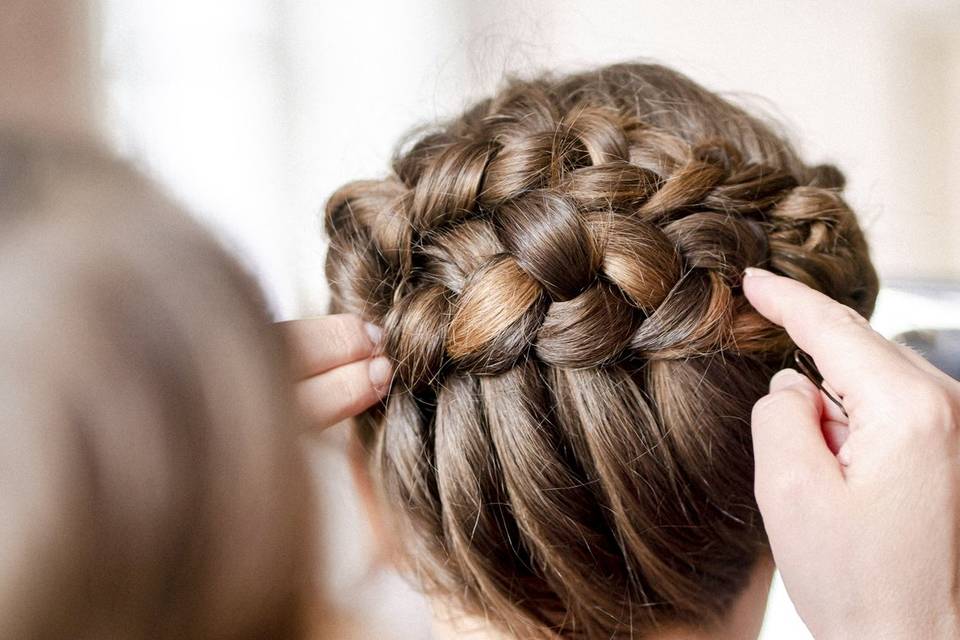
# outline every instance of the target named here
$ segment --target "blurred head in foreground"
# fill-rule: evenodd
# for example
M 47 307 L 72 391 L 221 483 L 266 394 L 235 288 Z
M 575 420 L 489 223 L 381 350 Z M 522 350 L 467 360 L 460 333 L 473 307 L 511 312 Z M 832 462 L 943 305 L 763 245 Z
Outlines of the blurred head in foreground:
M 256 286 L 212 240 L 137 173 L 91 149 L 23 137 L 0 130 L 0 289 L 5 299 L 0 328 L 0 638 L 293 638 L 303 629 L 310 560 L 305 537 L 311 518 L 282 346 L 271 329 Z
M 656 637 L 745 637 L 757 631 L 769 580 L 769 551 L 754 497 L 749 417 L 752 406 L 794 347 L 785 334 L 754 312 L 741 292 L 741 274 L 746 266 L 761 266 L 797 279 L 869 315 L 878 285 L 860 227 L 842 196 L 843 176 L 832 166 L 808 166 L 772 127 L 670 69 L 655 65 L 623 64 L 568 76 L 515 81 L 460 116 L 401 145 L 389 176 L 345 185 L 331 197 L 325 216 L 330 248 L 326 264 L 336 310 L 353 312 L 384 326 L 388 353 L 395 361 L 396 379 L 385 405 L 361 417 L 359 434 L 367 449 L 370 474 L 402 536 L 404 562 L 439 603 L 516 637 L 613 638 Z

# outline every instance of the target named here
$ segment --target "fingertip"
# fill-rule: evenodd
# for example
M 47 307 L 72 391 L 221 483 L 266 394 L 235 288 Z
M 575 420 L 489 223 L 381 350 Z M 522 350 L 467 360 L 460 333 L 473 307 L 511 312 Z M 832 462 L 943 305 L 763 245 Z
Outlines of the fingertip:
M 368 365 L 368 375 L 371 384 L 378 397 L 383 397 L 389 389 L 392 379 L 393 370 L 389 359 L 383 356 L 372 358 Z
M 807 379 L 802 374 L 791 368 L 785 368 L 774 374 L 769 383 L 769 390 L 771 393 L 795 384 Z
M 763 277 L 767 277 L 775 275 L 771 272 L 767 270 L 757 267 L 747 267 L 745 270 L 746 279 L 758 278 Z
M 851 460 L 850 455 L 849 446 L 847 446 L 847 439 L 845 439 L 838 449 L 836 453 L 836 458 L 839 463 L 845 467 L 850 466 Z
M 298 383 L 297 388 L 298 399 L 306 417 L 315 427 L 322 429 L 359 414 L 382 400 L 390 388 L 392 375 L 392 365 L 386 357 L 379 356 L 346 364 Z
M 829 420 L 822 423 L 822 429 L 824 437 L 830 451 L 839 457 L 839 454 L 842 449 L 844 444 L 849 436 L 849 425 L 844 423 Z
M 383 337 L 383 332 L 381 328 L 369 322 L 364 322 L 363 324 L 364 330 L 373 345 L 374 352 L 379 351 L 382 345 Z
M 782 279 L 769 271 L 755 267 L 749 267 L 744 272 L 742 287 L 745 296 L 754 308 L 769 320 L 782 325 L 780 321 L 775 298 L 770 289 L 770 284 Z
M 795 379 L 759 399 L 754 405 L 751 416 L 751 420 L 755 435 L 757 429 L 781 431 L 786 423 L 800 421 L 819 424 L 820 406 L 817 389 L 807 380 L 798 374 L 799 379 Z

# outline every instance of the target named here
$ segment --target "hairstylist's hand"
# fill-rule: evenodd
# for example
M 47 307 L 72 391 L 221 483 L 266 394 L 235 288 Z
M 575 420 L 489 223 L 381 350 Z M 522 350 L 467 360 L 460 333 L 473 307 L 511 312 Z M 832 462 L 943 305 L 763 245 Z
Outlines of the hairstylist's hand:
M 817 639 L 852 638 L 960 638 L 960 385 L 911 351 L 881 337 L 856 313 L 795 281 L 750 269 L 744 282 L 746 296 L 760 313 L 786 329 L 797 345 L 812 355 L 829 386 L 840 395 L 849 420 L 802 375 L 787 369 L 771 381 L 770 393 L 757 403 L 753 412 L 753 434 L 756 463 L 755 491 L 776 562 L 800 616 Z
M 389 387 L 392 373 L 389 359 L 379 355 L 381 332 L 377 327 L 363 322 L 356 316 L 343 314 L 318 317 L 280 323 L 292 351 L 297 383 L 297 395 L 303 412 L 312 428 L 323 429 L 363 411 L 381 399 Z

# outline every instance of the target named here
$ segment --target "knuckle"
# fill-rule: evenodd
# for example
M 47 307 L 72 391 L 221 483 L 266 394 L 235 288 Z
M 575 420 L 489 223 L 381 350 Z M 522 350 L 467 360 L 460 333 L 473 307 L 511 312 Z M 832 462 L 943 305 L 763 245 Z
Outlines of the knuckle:
M 907 404 L 912 408 L 912 412 L 914 427 L 923 432 L 930 432 L 948 434 L 956 434 L 960 429 L 958 422 L 958 403 L 956 398 L 949 388 L 936 380 L 920 380 L 910 384 L 906 391 Z

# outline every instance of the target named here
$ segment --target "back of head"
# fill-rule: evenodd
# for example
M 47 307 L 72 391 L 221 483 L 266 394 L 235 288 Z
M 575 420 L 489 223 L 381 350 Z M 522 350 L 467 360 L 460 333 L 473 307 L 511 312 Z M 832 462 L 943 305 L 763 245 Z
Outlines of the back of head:
M 5 309 L 0 318 L 0 423 L 0 502 L 4 514 L 0 528 L 0 636 L 12 638 L 296 638 L 304 621 L 309 511 L 282 345 L 273 333 L 255 285 L 209 237 L 137 173 L 91 148 L 0 132 L 0 280 Z
M 512 82 L 497 95 L 401 148 L 388 178 L 348 184 L 332 197 L 325 216 L 330 245 L 327 267 L 336 307 L 383 325 L 397 377 L 385 405 L 361 418 L 376 478 L 403 527 L 408 559 L 428 589 L 522 637 L 635 638 L 651 630 L 676 625 L 708 626 L 723 618 L 767 546 L 753 494 L 749 417 L 752 404 L 764 393 L 770 376 L 793 349 L 788 337 L 753 311 L 740 291 L 742 269 L 758 265 L 804 282 L 869 315 L 878 285 L 855 216 L 841 198 L 842 176 L 834 167 L 809 167 L 768 126 L 677 73 L 656 65 L 625 64 L 565 77 Z

